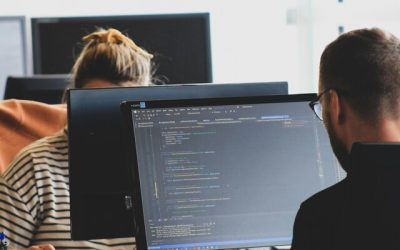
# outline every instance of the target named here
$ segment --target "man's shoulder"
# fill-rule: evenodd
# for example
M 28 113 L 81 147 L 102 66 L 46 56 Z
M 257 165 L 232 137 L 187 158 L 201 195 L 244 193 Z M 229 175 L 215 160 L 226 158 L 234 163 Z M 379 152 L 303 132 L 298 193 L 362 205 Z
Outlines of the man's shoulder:
M 323 211 L 328 211 L 334 209 L 342 204 L 341 202 L 345 199 L 347 181 L 347 177 L 345 179 L 313 195 L 307 199 L 302 203 L 302 207 L 314 210 Z

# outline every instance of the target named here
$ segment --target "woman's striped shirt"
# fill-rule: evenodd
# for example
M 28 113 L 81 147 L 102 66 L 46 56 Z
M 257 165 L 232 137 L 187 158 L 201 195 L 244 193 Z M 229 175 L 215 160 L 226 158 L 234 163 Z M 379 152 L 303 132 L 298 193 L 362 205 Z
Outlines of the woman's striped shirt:
M 135 238 L 125 238 L 105 240 L 75 241 L 71 240 L 70 229 L 69 171 L 68 160 L 68 151 L 67 130 L 65 129 L 54 135 L 37 141 L 23 149 L 9 167 L 0 180 L 0 230 L 5 232 L 10 243 L 10 248 L 25 248 L 29 246 L 48 243 L 54 245 L 56 249 L 135 249 Z

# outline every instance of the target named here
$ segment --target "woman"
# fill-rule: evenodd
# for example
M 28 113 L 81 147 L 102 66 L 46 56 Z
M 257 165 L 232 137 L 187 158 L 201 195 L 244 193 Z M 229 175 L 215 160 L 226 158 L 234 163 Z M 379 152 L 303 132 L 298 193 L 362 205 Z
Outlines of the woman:
M 0 180 L 0 232 L 5 231 L 12 248 L 50 249 L 57 248 L 133 249 L 135 245 L 135 238 L 126 238 L 107 240 L 71 241 L 70 229 L 69 178 L 67 128 L 66 128 L 52 136 L 41 139 L 24 148 L 11 164 Z M 137 45 L 130 39 L 114 29 L 108 29 L 95 32 L 83 38 L 86 43 L 72 70 L 72 76 L 71 87 L 76 88 L 138 86 L 150 85 L 152 80 L 151 55 Z

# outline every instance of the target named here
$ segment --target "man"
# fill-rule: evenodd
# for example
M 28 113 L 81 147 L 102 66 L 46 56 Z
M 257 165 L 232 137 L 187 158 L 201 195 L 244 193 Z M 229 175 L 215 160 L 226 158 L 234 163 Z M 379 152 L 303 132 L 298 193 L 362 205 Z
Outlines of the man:
M 344 180 L 306 200 L 301 206 L 296 217 L 292 246 L 293 250 L 333 249 L 337 250 L 348 249 L 400 249 L 400 186 L 396 180 L 400 178 L 400 162 L 399 145 L 394 142 L 400 142 L 400 40 L 379 28 L 356 30 L 343 34 L 326 47 L 321 57 L 318 98 L 309 104 L 323 122 L 328 132 L 333 150 L 343 168 L 347 171 L 348 176 Z M 359 144 L 354 142 L 377 142 L 382 144 Z

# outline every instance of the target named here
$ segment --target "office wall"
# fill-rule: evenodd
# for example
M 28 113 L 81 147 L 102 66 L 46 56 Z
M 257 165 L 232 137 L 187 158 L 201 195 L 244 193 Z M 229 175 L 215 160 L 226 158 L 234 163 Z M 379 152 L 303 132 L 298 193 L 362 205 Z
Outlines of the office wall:
M 261 0 L 55 0 L 7 0 L 0 2 L 0 16 L 9 15 L 23 15 L 27 17 L 28 61 L 28 72 L 32 72 L 30 40 L 30 28 L 29 17 L 60 16 L 122 15 L 197 12 L 209 12 L 211 20 L 211 38 L 214 82 L 250 82 L 284 80 L 289 82 L 289 89 L 290 93 L 316 92 L 319 57 L 325 45 L 337 37 L 340 31 L 339 26 L 345 31 L 356 28 L 376 26 L 385 28 L 400 36 L 400 2 L 396 0 L 383 0 L 379 1 L 365 0 Z
M 29 23 L 29 17 L 58 16 L 124 15 L 141 14 L 197 12 L 209 12 L 211 20 L 211 38 L 214 82 L 251 82 L 283 80 L 289 82 L 290 92 L 310 92 L 313 88 L 312 83 L 305 81 L 301 82 L 301 71 L 299 57 L 299 45 L 298 41 L 301 37 L 297 25 L 288 23 L 287 18 L 287 11 L 297 7 L 297 0 L 278 1 L 260 0 L 129 0 L 115 0 L 111 1 L 97 0 L 86 0 L 82 1 L 72 0 L 60 0 L 56 1 L 42 0 L 16 0 L 0 7 L 0 15 L 26 15 Z M 31 55 L 31 49 L 28 45 L 28 70 L 32 73 Z M 30 32 L 27 37 L 30 45 Z M 27 27 L 30 31 L 30 22 Z

